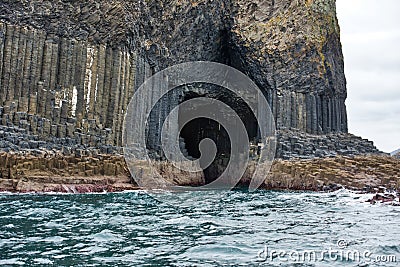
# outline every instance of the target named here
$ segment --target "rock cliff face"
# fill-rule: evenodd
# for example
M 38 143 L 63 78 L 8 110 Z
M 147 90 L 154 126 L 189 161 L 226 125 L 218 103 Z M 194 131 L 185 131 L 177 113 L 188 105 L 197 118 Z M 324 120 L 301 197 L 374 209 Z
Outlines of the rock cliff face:
M 120 146 L 124 111 L 134 92 L 143 81 L 155 72 L 173 64 L 195 60 L 217 61 L 237 68 L 252 78 L 264 92 L 272 108 L 278 127 L 285 136 L 291 135 L 290 129 L 309 134 L 330 134 L 334 139 L 332 143 L 341 141 L 340 132 L 347 133 L 347 123 L 345 102 L 346 90 L 339 30 L 334 0 L 206 0 L 192 1 L 168 0 L 120 1 L 89 0 L 82 2 L 62 1 L 22 0 L 18 1 L 4 0 L 0 4 L 0 113 L 3 130 L 4 150 L 10 147 L 39 148 L 41 140 L 54 145 L 49 148 L 78 147 L 94 147 L 108 153 L 115 152 L 116 147 Z M 176 105 L 178 100 L 173 98 L 162 107 L 160 114 Z M 294 148 L 287 145 L 280 145 L 281 154 L 290 156 Z M 363 144 L 364 152 L 376 152 L 375 148 L 369 144 Z M 22 134 L 33 136 L 33 142 L 26 143 Z M 358 147 L 350 142 L 340 147 L 346 151 L 347 146 Z M 313 148 L 307 155 L 316 155 L 318 148 Z M 197 89 L 184 91 L 183 98 Z M 333 146 L 325 150 L 340 150 Z M 299 138 L 309 138 L 300 134 Z
M 237 3 L 239 7 L 232 29 L 232 38 L 234 45 L 234 50 L 238 51 L 241 63 L 247 74 L 255 80 L 266 92 L 275 115 L 278 128 L 296 128 L 308 133 L 318 134 L 333 132 L 347 132 L 347 123 L 345 102 L 346 96 L 346 85 L 338 22 L 336 16 L 335 1 L 327 0 L 319 0 L 293 1 L 289 0 L 275 1 L 248 1 L 242 0 Z

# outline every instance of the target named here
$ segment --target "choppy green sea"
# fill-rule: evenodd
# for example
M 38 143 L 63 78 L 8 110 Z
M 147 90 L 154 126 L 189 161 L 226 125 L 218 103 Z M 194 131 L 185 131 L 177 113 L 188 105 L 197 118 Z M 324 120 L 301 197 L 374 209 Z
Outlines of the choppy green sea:
M 379 204 L 371 205 L 365 202 L 369 196 L 356 194 L 345 190 L 332 193 L 281 192 L 257 191 L 253 193 L 234 191 L 221 195 L 219 191 L 187 193 L 184 204 L 179 206 L 153 198 L 143 191 L 108 194 L 66 195 L 0 194 L 0 265 L 49 266 L 273 266 L 400 266 L 400 207 Z M 346 257 L 340 254 L 358 252 L 362 253 L 369 252 L 369 257 Z M 321 253 L 330 249 L 338 252 L 331 255 Z

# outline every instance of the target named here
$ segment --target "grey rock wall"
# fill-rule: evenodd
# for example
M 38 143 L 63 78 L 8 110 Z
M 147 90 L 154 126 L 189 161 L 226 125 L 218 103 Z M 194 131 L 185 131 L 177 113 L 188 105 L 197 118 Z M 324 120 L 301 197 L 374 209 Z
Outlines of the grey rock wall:
M 291 131 L 283 130 L 278 132 L 278 138 L 279 142 L 276 157 L 284 159 L 308 159 L 341 156 L 353 156 L 363 154 L 382 154 L 374 145 L 372 141 L 347 133 L 334 133 L 319 135 L 311 135 L 298 130 L 296 131 Z
M 273 111 L 278 128 L 285 131 L 290 129 L 311 134 L 347 133 L 346 100 L 346 83 L 344 75 L 339 26 L 336 20 L 335 0 L 217 0 L 183 1 L 178 0 L 122 1 L 89 0 L 84 2 L 27 0 L 13 1 L 7 0 L 0 3 L 0 104 L 1 125 L 9 129 L 16 127 L 44 141 L 72 139 L 76 144 L 93 147 L 120 146 L 124 111 L 133 93 L 143 81 L 157 71 L 177 63 L 195 60 L 217 61 L 236 67 L 251 77 L 265 93 Z M 179 101 L 175 95 L 158 110 L 161 118 Z M 150 136 L 155 148 L 159 139 Z M 160 129 L 157 123 L 149 127 Z
M 124 110 L 133 94 L 136 86 L 144 81 L 145 77 L 150 75 L 150 66 L 134 52 L 130 51 L 124 47 L 113 47 L 106 44 L 92 44 L 85 41 L 60 37 L 26 26 L 17 26 L 1 22 L 0 27 L 2 35 L 1 52 L 2 67 L 0 83 L 0 100 L 2 120 L 1 124 L 5 126 L 20 125 L 35 134 L 38 133 L 42 138 L 51 137 L 74 137 L 77 133 L 97 136 L 101 138 L 108 137 L 101 143 L 120 145 Z

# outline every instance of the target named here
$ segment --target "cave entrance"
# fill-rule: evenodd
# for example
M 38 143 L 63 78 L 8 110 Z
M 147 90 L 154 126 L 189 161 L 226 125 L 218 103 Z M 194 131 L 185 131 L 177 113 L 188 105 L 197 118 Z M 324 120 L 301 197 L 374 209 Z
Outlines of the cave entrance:
M 216 144 L 220 155 L 224 154 L 228 154 L 230 150 L 230 144 L 227 144 L 225 139 L 229 138 L 227 133 L 223 127 L 217 122 L 213 120 L 206 118 L 197 118 L 187 123 L 183 128 L 179 136 L 182 137 L 185 143 L 186 155 L 195 159 L 200 158 L 199 144 L 201 140 L 205 138 L 209 138 L 213 140 Z
M 206 184 L 210 183 L 219 177 L 225 170 L 230 159 L 231 143 L 229 136 L 225 128 L 216 121 L 206 118 L 197 118 L 184 125 L 179 125 L 182 129 L 180 132 L 180 137 L 183 144 L 181 148 L 183 154 L 189 159 L 199 159 L 201 155 L 199 149 L 199 145 L 202 140 L 206 138 L 212 139 L 216 145 L 217 149 L 216 158 L 210 166 L 204 170 L 204 173 Z M 254 116 L 246 104 L 233 96 L 233 93 L 226 89 L 218 88 L 218 91 L 212 90 L 204 94 L 199 94 L 192 91 L 185 92 L 181 98 L 180 103 L 184 102 L 191 99 L 199 97 L 207 97 L 217 99 L 230 106 L 240 117 L 246 128 L 250 142 L 256 142 L 258 131 L 258 125 Z M 182 116 L 181 109 L 178 116 Z M 223 92 L 220 90 L 226 90 Z

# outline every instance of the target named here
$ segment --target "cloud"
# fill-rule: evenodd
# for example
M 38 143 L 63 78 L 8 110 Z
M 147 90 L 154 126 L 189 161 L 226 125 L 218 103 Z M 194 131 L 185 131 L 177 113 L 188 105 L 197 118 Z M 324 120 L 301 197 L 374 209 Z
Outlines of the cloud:
M 337 10 L 341 31 L 341 37 L 345 62 L 345 70 L 347 82 L 348 94 L 347 105 L 348 109 L 349 127 L 350 132 L 374 141 L 378 148 L 386 152 L 390 152 L 400 147 L 400 52 L 399 48 L 400 38 L 400 18 L 397 13 L 400 8 L 400 1 L 394 0 L 337 0 Z

